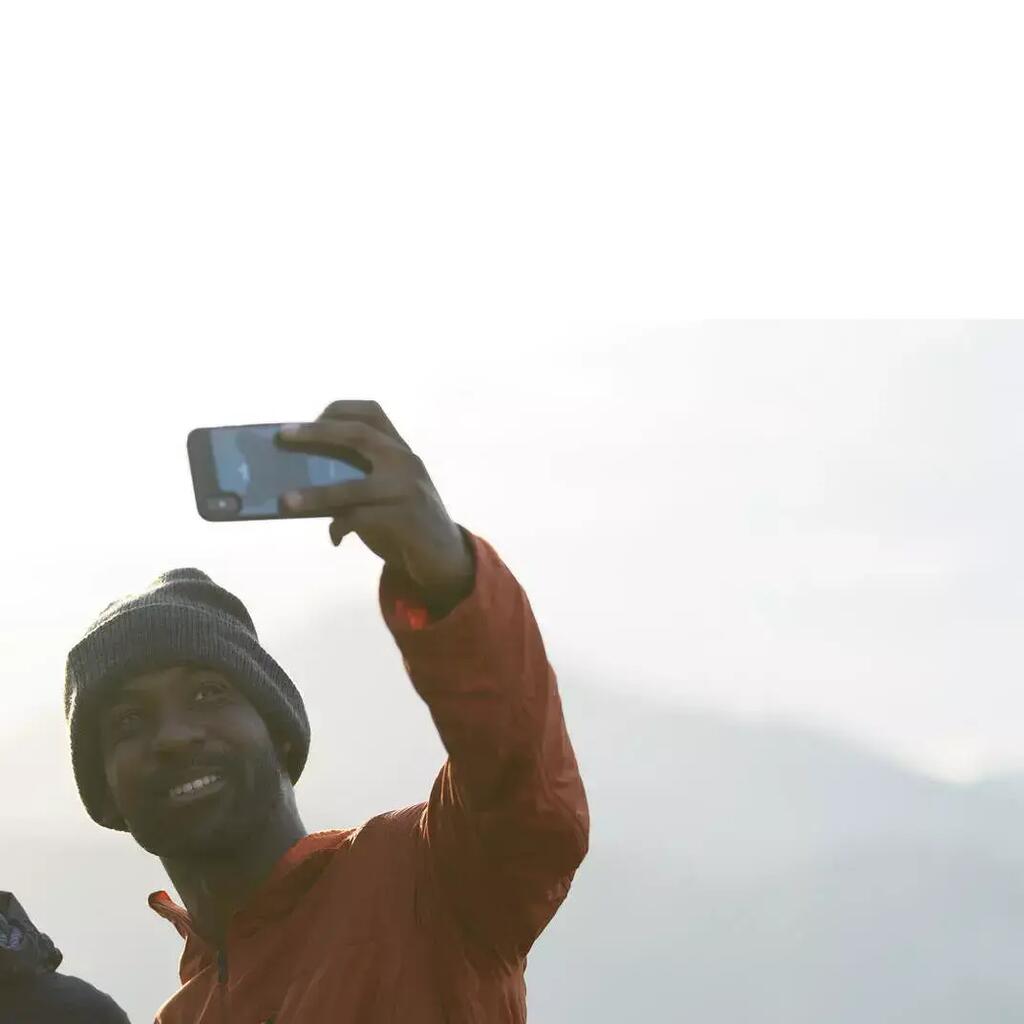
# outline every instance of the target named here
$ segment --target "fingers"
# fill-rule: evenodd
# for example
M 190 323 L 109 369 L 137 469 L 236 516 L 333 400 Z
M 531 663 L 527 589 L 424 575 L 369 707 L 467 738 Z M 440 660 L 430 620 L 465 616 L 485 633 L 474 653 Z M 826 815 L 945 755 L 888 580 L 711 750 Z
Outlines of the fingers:
M 335 547 L 339 545 L 344 537 L 350 532 L 352 532 L 352 527 L 347 525 L 345 517 L 336 517 L 330 522 L 329 531 L 331 540 Z
M 388 434 L 359 420 L 344 420 L 320 419 L 310 423 L 289 425 L 278 432 L 278 439 L 281 446 L 291 450 L 305 451 L 311 454 L 328 454 L 343 458 L 355 453 L 371 466 L 399 452 L 408 452 L 407 448 Z
M 370 400 L 342 400 L 330 403 L 321 415 L 320 420 L 360 421 L 389 437 L 403 447 L 408 446 L 377 402 Z
M 372 516 L 372 510 L 364 506 L 355 508 L 333 518 L 330 523 L 329 528 L 330 538 L 335 547 L 339 546 L 343 539 L 350 533 L 358 533 L 364 523 L 367 516 Z
M 366 478 L 327 486 L 290 491 L 281 496 L 282 505 L 289 511 L 307 514 L 320 514 L 345 511 L 367 505 L 391 504 L 402 500 L 407 496 L 393 477 L 372 475 Z

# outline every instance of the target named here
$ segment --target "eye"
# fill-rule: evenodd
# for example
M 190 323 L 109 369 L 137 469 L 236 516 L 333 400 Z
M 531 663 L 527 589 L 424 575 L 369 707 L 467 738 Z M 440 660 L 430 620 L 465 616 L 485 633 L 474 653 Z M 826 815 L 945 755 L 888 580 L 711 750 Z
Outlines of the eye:
M 133 723 L 132 719 L 137 719 L 141 717 L 139 712 L 134 709 L 126 709 L 113 714 L 110 719 L 110 723 L 115 733 L 120 733 L 128 731 L 131 727 Z
M 223 685 L 217 682 L 210 681 L 210 682 L 201 683 L 194 692 L 193 697 L 197 698 L 202 694 L 208 695 L 206 699 L 201 702 L 208 704 L 211 698 L 217 698 L 224 695 L 224 689 Z

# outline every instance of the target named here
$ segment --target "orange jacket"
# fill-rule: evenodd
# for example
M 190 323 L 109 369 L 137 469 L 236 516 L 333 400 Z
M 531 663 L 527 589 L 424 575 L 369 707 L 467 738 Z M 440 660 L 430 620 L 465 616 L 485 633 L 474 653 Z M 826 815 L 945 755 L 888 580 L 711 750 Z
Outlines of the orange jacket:
M 181 989 L 160 1009 L 154 1024 L 519 1024 L 526 1019 L 524 970 L 529 949 L 564 899 L 588 845 L 589 817 L 585 794 L 564 723 L 556 682 L 525 593 L 488 543 L 471 535 L 478 569 L 473 593 L 440 621 L 430 623 L 402 591 L 402 576 L 386 568 L 381 578 L 381 608 L 416 690 L 427 704 L 449 755 L 427 803 L 376 816 L 358 828 L 307 835 L 286 852 L 246 905 L 231 918 L 225 951 L 214 950 L 193 930 L 188 914 L 162 891 L 149 896 L 150 907 L 173 923 L 186 942 L 180 964 Z

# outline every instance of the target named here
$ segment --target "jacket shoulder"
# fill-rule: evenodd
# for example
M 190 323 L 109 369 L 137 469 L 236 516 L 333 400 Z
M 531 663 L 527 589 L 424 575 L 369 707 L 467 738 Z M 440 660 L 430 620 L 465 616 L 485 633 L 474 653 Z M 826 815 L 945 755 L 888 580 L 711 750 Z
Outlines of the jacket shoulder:
M 59 1021 L 63 1024 L 130 1024 L 128 1016 L 111 997 L 80 978 L 59 973 L 40 975 L 36 984 L 22 994 L 24 1005 L 23 1013 L 40 1015 L 37 1019 Z M 25 1020 L 35 1019 L 26 1015 Z
M 425 802 L 381 813 L 369 819 L 353 831 L 350 841 L 350 848 L 355 855 L 357 863 L 371 864 L 374 875 L 392 875 L 409 873 L 419 861 L 423 846 L 423 821 L 427 806 Z
M 423 817 L 427 808 L 427 803 L 419 803 L 377 814 L 354 831 L 353 839 L 357 841 L 364 836 L 364 841 L 384 842 L 393 841 L 414 840 L 419 837 Z

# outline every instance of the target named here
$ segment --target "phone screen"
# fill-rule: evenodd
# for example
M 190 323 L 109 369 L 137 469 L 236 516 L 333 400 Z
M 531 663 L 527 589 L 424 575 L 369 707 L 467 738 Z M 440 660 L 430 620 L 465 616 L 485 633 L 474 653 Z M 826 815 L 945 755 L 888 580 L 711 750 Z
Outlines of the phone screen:
M 366 477 L 362 470 L 339 459 L 288 451 L 277 446 L 274 441 L 281 425 L 210 428 L 207 432 L 214 473 L 220 495 L 237 499 L 236 517 L 276 517 L 279 513 L 278 501 L 281 494 L 291 490 L 330 485 Z

